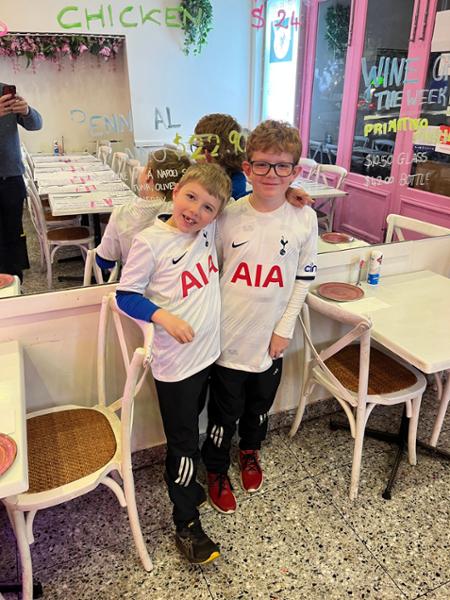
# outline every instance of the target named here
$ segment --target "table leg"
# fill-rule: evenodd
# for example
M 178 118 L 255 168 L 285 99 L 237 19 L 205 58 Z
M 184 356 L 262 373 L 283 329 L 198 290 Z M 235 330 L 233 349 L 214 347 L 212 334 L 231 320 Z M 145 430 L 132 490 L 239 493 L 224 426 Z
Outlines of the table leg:
M 447 380 L 445 385 L 441 396 L 439 409 L 435 421 L 433 428 L 432 434 L 430 440 L 430 446 L 436 447 L 438 440 L 445 416 L 449 402 L 450 398 L 450 370 L 446 370 Z

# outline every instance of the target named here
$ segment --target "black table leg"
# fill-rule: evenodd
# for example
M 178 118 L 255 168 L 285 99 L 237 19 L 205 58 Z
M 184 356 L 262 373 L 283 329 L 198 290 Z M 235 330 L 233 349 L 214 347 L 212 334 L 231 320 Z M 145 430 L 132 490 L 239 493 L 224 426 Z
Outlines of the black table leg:
M 0 593 L 20 593 L 22 590 L 22 585 L 19 583 L 0 583 Z M 38 580 L 33 580 L 33 599 L 37 599 L 43 597 L 43 590 L 42 585 Z
M 392 497 L 391 492 L 396 479 L 399 467 L 403 454 L 405 448 L 407 444 L 409 420 L 406 414 L 406 405 L 403 410 L 401 421 L 398 433 L 394 434 L 389 432 L 385 432 L 368 428 L 365 429 L 365 436 L 397 445 L 398 447 L 395 457 L 393 466 L 385 489 L 382 495 L 384 499 L 388 500 Z M 431 456 L 441 458 L 445 460 L 450 460 L 450 453 L 430 445 L 420 440 L 416 440 L 416 451 L 422 450 L 430 454 Z M 347 422 L 342 422 L 330 419 L 330 428 L 333 430 L 342 429 L 349 430 L 349 426 Z

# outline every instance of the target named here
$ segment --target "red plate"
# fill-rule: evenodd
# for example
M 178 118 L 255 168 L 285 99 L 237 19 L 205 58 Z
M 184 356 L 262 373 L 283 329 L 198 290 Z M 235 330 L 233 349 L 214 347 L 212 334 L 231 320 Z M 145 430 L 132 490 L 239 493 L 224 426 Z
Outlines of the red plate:
M 328 299 L 341 302 L 358 300 L 364 297 L 364 292 L 360 287 L 350 284 L 339 282 L 329 282 L 320 285 L 317 289 L 317 293 L 322 297 Z
M 12 275 L 8 274 L 0 274 L 0 288 L 4 288 L 9 286 L 10 285 L 14 282 L 14 278 Z
M 346 234 L 342 233 L 332 232 L 327 232 L 329 233 L 324 233 L 320 236 L 323 241 L 334 244 L 340 243 L 351 242 L 355 239 L 354 238 Z
M 0 434 L 0 475 L 7 471 L 14 461 L 16 456 L 17 451 L 17 447 L 15 441 L 11 438 L 5 434 Z

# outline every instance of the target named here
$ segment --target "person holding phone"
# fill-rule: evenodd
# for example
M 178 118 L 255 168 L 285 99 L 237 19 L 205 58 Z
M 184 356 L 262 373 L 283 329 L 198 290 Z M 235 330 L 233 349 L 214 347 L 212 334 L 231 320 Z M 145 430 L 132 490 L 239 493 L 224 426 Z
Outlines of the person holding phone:
M 16 94 L 15 86 L 0 82 L 0 273 L 7 273 L 13 275 L 18 275 L 21 281 L 23 277 L 22 269 L 29 267 L 25 239 L 23 231 L 22 220 L 23 203 L 26 196 L 26 190 L 23 179 L 24 167 L 22 161 L 18 125 L 28 130 L 38 130 L 42 128 L 42 117 L 35 109 L 31 108 L 23 97 Z

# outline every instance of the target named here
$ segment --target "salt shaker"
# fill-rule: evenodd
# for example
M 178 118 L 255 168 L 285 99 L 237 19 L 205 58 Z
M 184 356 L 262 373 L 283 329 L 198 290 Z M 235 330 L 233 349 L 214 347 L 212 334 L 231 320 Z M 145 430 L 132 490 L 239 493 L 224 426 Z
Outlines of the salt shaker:
M 378 250 L 373 250 L 370 256 L 370 260 L 368 272 L 368 278 L 367 280 L 369 284 L 374 286 L 378 285 L 380 276 L 381 265 L 383 257 L 383 253 Z

